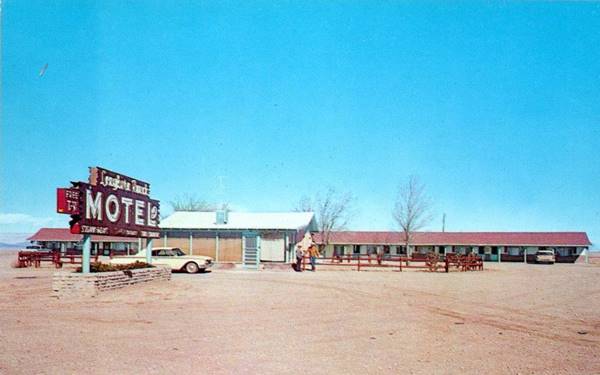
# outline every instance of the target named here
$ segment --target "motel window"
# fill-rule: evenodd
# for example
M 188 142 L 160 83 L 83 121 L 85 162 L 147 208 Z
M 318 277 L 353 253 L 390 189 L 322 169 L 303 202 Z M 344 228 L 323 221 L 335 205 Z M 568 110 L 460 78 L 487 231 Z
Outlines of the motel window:
M 512 256 L 516 256 L 520 254 L 520 248 L 516 247 L 508 247 L 508 254 Z
M 354 245 L 353 248 L 353 254 L 360 254 L 360 245 Z
M 383 247 L 384 253 L 385 254 L 390 254 L 390 246 L 386 245 Z
M 336 245 L 334 247 L 334 253 L 341 256 L 341 255 L 345 255 L 345 246 L 337 245 Z

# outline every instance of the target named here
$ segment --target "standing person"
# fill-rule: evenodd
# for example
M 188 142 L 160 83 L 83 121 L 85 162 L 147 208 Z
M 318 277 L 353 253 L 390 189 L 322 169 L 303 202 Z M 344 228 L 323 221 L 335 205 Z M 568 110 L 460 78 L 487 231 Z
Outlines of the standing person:
M 314 272 L 316 271 L 316 257 L 321 255 L 315 243 L 313 242 L 310 246 L 308 250 L 308 251 L 310 258 L 311 267 L 311 271 Z
M 296 266 L 295 271 L 298 272 L 302 272 L 302 260 L 304 256 L 304 252 L 300 244 L 299 243 L 296 247 Z

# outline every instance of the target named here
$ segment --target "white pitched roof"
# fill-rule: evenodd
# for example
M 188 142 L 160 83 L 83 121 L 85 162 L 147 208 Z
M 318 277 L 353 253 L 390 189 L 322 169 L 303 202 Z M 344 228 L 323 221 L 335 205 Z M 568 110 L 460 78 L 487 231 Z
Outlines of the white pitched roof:
M 259 213 L 237 212 L 228 212 L 228 219 L 226 224 L 216 224 L 216 212 L 175 212 L 160 222 L 160 229 L 286 229 L 293 230 L 302 229 L 309 225 L 315 215 L 311 212 L 279 212 Z

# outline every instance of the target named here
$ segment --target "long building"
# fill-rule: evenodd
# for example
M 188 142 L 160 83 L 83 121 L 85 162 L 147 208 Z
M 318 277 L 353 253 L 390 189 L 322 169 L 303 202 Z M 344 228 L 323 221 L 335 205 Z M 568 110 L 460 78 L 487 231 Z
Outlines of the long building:
M 465 254 L 474 253 L 482 256 L 485 261 L 533 261 L 535 253 L 539 250 L 554 249 L 558 262 L 575 262 L 580 255 L 586 254 L 591 244 L 586 232 L 414 232 L 410 244 L 412 252 L 422 254 L 433 252 L 440 254 L 453 253 Z M 391 255 L 407 254 L 403 232 L 349 231 L 330 232 L 328 243 L 325 247 L 325 240 L 318 233 L 314 235 L 315 242 L 324 246 L 324 255 L 330 257 L 334 255 L 370 254 L 381 253 Z

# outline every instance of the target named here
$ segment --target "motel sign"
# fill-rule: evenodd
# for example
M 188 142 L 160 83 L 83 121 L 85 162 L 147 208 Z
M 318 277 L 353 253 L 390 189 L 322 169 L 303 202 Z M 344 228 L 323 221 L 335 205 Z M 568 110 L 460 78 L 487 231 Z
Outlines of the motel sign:
M 150 184 L 103 168 L 95 167 L 90 169 L 89 183 L 81 182 L 74 182 L 71 188 L 57 188 L 57 212 L 71 215 L 70 227 L 72 233 L 145 238 L 159 238 L 159 201 L 150 198 Z

